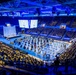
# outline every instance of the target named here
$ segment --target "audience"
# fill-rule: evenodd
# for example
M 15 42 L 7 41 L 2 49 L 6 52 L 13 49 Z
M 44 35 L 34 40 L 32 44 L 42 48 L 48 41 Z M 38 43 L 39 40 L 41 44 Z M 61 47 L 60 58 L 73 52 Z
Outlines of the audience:
M 40 73 L 46 73 L 47 72 L 47 68 L 44 68 L 43 65 L 43 61 L 35 58 L 29 55 L 18 50 L 14 50 L 14 49 L 0 42 L 0 48 L 1 46 L 0 51 L 0 55 L 1 53 L 0 57 L 0 61 L 1 59 L 3 63 L 0 64 L 3 64 L 5 67 L 5 65 L 12 66 L 14 67 L 23 69 L 28 70 L 33 72 L 34 71 Z
M 69 63 L 67 64 L 72 65 L 73 65 L 72 61 L 75 59 L 76 55 L 76 42 L 75 42 L 70 46 L 72 47 L 70 47 L 65 51 L 67 52 L 62 53 L 59 58 L 61 62 L 61 63 L 66 65 L 66 64 L 69 59 Z M 74 62 L 76 62 L 75 60 Z

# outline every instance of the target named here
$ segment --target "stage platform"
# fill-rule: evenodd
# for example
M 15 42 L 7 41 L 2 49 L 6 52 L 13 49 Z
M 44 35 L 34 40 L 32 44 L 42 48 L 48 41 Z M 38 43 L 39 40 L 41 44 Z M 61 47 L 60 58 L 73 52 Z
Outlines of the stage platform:
M 3 38 L 10 39 L 20 37 L 22 36 L 20 35 L 16 35 L 16 36 L 9 37 L 5 37 Z

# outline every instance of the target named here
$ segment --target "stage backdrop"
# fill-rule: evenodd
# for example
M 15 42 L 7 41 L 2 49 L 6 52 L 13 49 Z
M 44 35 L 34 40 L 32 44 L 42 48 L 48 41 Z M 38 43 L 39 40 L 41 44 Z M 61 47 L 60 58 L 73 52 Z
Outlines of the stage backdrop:
M 8 26 L 10 27 L 3 26 L 3 31 L 4 37 L 11 38 L 11 37 L 15 37 L 16 35 L 16 27 L 14 26 Z

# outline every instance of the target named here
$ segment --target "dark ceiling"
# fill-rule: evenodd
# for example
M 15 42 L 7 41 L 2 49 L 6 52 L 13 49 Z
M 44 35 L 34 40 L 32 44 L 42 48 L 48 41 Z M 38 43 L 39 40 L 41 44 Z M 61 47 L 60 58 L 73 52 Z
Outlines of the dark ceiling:
M 0 11 L 1 17 L 3 15 L 7 15 L 5 16 L 10 15 L 18 16 L 25 15 L 34 15 L 32 16 L 37 15 L 46 15 L 44 16 L 55 14 L 66 14 L 64 13 L 71 14 L 75 14 L 76 12 L 76 0 L 0 0 Z
M 0 3 L 11 1 L 12 0 L 0 0 Z

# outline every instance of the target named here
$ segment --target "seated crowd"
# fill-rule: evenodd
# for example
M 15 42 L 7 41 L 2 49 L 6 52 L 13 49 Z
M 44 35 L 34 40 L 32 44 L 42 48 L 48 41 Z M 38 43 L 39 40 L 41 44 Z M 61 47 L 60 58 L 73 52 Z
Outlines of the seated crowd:
M 44 28 L 42 27 L 38 28 L 35 28 L 27 30 L 26 33 L 27 34 L 40 36 L 53 37 L 58 38 L 64 40 L 67 38 L 69 38 L 69 40 L 72 38 L 76 38 L 75 34 L 76 32 L 76 31 L 68 31 L 65 29 L 51 28 L 46 28 L 42 29 Z
M 65 35 L 63 36 L 63 40 L 71 41 L 69 40 L 76 38 L 75 34 L 76 32 L 74 31 L 66 31 Z
M 65 30 L 63 29 L 53 29 L 51 33 L 50 32 L 49 36 L 53 36 L 60 37 L 61 38 L 64 34 Z
M 39 18 L 39 20 L 38 25 L 42 24 L 46 24 L 48 26 L 59 26 L 63 23 L 68 27 L 76 28 L 76 17 L 70 16 L 70 19 L 69 16 L 63 16 L 65 17 L 61 16 L 63 17 L 57 16 L 59 17 L 48 17 L 50 18 L 47 17 L 43 18 Z
M 60 28 L 53 28 L 56 27 L 60 27 L 61 25 L 65 25 L 68 29 L 68 27 L 71 28 L 76 28 L 76 21 L 75 23 L 76 19 L 75 21 L 76 17 L 74 17 L 70 16 L 70 18 L 66 17 L 56 17 L 52 18 L 50 17 L 48 21 L 47 17 L 43 19 L 44 18 L 39 18 L 39 24 L 38 22 L 39 27 L 30 29 L 26 31 L 26 34 L 31 34 L 31 35 L 35 34 L 33 35 L 44 36 L 48 36 L 49 37 L 54 36 L 55 37 L 56 36 L 60 38 L 61 40 L 65 40 L 67 36 L 69 39 L 70 37 L 69 41 L 72 37 L 73 38 L 74 31 L 68 31 L 67 29 L 63 28 L 64 29 Z M 46 29 L 46 27 L 47 27 L 47 28 Z M 75 32 L 76 32 L 76 31 L 75 30 Z M 67 40 L 68 42 L 68 39 Z
M 22 52 L 18 50 L 12 48 L 6 45 L 1 42 L 0 43 L 0 65 L 5 65 L 3 66 L 7 65 L 12 66 L 22 69 L 29 71 L 28 70 L 31 72 L 33 72 L 33 71 L 37 73 L 46 73 L 48 71 L 47 68 L 44 68 L 43 63 L 43 61 L 33 57 L 34 56 L 31 56 L 28 54 Z
M 76 65 L 75 61 L 76 63 L 76 42 L 72 44 L 65 52 L 61 54 L 59 60 L 60 58 L 61 64 L 65 64 L 66 65 L 65 63 L 67 59 L 69 61 L 68 64 L 71 65 L 72 65 L 76 67 L 75 65 Z

